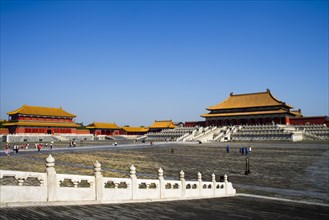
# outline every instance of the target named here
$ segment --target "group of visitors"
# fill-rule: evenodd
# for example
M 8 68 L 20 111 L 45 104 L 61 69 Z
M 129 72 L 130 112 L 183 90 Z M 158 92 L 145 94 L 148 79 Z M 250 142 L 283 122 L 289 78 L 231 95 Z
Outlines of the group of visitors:
M 251 146 L 247 146 L 249 147 L 241 147 L 239 150 L 239 151 L 241 154 L 242 155 L 246 155 L 250 154 L 252 150 Z M 230 151 L 230 147 L 228 144 L 226 147 L 226 153 L 229 153 Z
M 76 147 L 76 143 L 73 139 L 73 141 L 71 141 L 69 147 Z
M 14 143 L 13 148 L 13 153 L 14 151 L 15 155 L 18 155 L 20 150 L 24 150 L 25 149 L 26 151 L 30 149 L 29 148 L 30 144 L 28 143 L 19 145 L 19 144 Z M 11 147 L 9 143 L 10 142 L 8 142 L 5 147 L 5 151 L 4 151 L 7 156 L 10 156 L 11 151 Z M 36 150 L 41 151 L 42 147 L 43 149 L 43 144 L 41 143 L 35 143 L 34 145 Z M 53 142 L 50 142 L 48 146 L 48 143 L 45 144 L 47 148 L 52 149 L 53 147 Z
M 18 145 L 20 144 L 15 144 L 15 142 L 13 146 L 13 150 L 16 156 L 17 154 L 18 156 L 19 151 L 22 150 L 28 150 L 29 146 L 29 145 L 27 142 L 24 146 L 24 144 Z M 5 151 L 4 151 L 7 156 L 10 156 L 11 150 L 11 148 L 8 142 L 5 147 Z
M 247 146 L 249 147 L 241 147 L 239 151 L 241 154 L 242 155 L 246 155 L 250 154 L 252 150 L 251 146 Z

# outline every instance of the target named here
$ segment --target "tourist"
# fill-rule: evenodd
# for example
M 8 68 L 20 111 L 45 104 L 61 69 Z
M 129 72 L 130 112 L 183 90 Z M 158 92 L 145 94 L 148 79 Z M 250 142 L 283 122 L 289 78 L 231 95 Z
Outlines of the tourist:
M 51 142 L 49 148 L 52 149 L 53 147 L 53 142 Z
M 18 155 L 19 150 L 19 146 L 15 144 L 13 148 L 15 152 L 15 155 Z
M 5 154 L 8 156 L 10 156 L 10 146 L 7 144 L 5 148 Z
M 227 145 L 226 150 L 227 153 L 229 153 L 230 149 L 230 147 L 231 146 Z
M 28 150 L 29 146 L 29 143 L 26 143 L 25 148 L 25 150 Z
M 42 143 L 39 143 L 37 147 L 38 151 L 39 153 L 42 148 Z
M 242 147 L 241 150 L 241 154 L 244 155 L 244 147 Z
M 249 146 L 249 154 L 250 154 L 252 150 L 251 146 Z
M 248 147 L 245 147 L 245 155 L 248 155 Z

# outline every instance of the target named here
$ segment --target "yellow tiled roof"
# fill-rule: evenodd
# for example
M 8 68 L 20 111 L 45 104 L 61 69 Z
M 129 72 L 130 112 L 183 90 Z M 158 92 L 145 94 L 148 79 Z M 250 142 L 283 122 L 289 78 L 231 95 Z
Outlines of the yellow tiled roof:
M 257 107 L 272 106 L 285 106 L 289 108 L 293 108 L 292 107 L 281 101 L 280 101 L 273 96 L 270 92 L 270 90 L 265 91 L 267 92 L 252 93 L 248 94 L 240 94 L 234 95 L 231 93 L 229 97 L 224 101 L 216 105 L 207 108 L 207 110 L 217 110 L 224 109 L 243 108 Z
M 295 115 L 297 117 L 303 117 L 302 113 L 300 109 L 296 110 L 292 110 L 291 113 Z
M 175 128 L 175 126 L 173 122 L 171 121 L 173 120 L 166 120 L 162 121 L 156 121 L 148 128 Z
M 38 106 L 33 106 L 23 105 L 22 107 L 18 109 L 7 113 L 9 115 L 21 114 L 30 115 L 49 116 L 67 117 L 71 117 L 72 118 L 77 116 L 75 115 L 65 111 L 61 108 L 44 107 Z
M 127 132 L 148 132 L 149 129 L 144 127 L 123 127 L 121 128 Z
M 246 112 L 241 112 L 227 113 L 209 114 L 203 114 L 199 116 L 204 117 L 206 118 L 209 117 L 222 117 L 235 116 L 239 116 L 256 115 L 272 114 L 276 114 L 289 113 L 289 111 L 281 109 L 279 110 L 268 111 L 264 111 Z
M 26 122 L 21 121 L 17 122 L 11 122 L 3 124 L 3 126 L 7 127 L 10 126 L 26 126 L 43 127 L 80 127 L 81 125 L 73 123 L 63 123 L 45 122 Z
M 93 122 L 92 124 L 87 126 L 86 128 L 89 129 L 119 129 L 121 128 L 114 123 L 109 123 L 97 122 Z

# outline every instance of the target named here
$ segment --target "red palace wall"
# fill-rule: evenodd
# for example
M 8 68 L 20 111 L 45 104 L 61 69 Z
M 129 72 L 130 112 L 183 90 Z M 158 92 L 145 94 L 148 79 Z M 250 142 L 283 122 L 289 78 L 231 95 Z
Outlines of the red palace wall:
M 120 130 L 103 130 L 97 129 L 95 130 L 91 130 L 90 133 L 93 134 L 97 136 L 98 135 L 120 135 Z
M 64 133 L 71 134 L 75 134 L 76 132 L 76 128 L 49 128 L 31 127 L 19 127 L 12 131 L 10 132 L 13 133 L 34 133 L 49 134 Z
M 78 129 L 76 129 L 76 134 L 90 134 L 90 131 L 86 129 L 82 130 Z
M 9 134 L 9 130 L 6 128 L 0 128 L 0 135 L 7 134 Z
M 294 118 L 290 118 L 288 119 L 291 125 L 297 125 L 314 124 L 326 124 L 327 127 L 329 127 L 329 121 L 327 117 L 325 116 L 321 116 L 317 117 L 306 117 Z
M 189 127 L 202 126 L 206 126 L 206 122 L 204 121 L 188 121 L 190 122 L 185 122 L 184 125 L 184 127 Z
M 24 116 L 21 116 L 17 117 L 12 117 L 13 120 L 17 120 L 18 117 L 18 121 L 35 121 L 42 122 L 40 121 L 45 122 L 73 122 L 72 118 L 60 118 L 44 117 L 34 117 Z

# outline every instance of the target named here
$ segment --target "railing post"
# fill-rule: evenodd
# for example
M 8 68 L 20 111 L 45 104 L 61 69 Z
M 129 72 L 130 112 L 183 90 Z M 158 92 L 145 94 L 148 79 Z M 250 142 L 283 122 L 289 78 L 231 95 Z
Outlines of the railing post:
M 198 175 L 198 183 L 199 187 L 198 185 L 199 189 L 199 195 L 201 198 L 202 192 L 202 188 L 203 190 L 202 183 L 202 175 L 199 171 L 197 175 Z
M 213 192 L 213 196 L 216 196 L 216 185 L 217 185 L 216 181 L 216 177 L 214 173 L 212 174 L 212 178 Z
M 225 193 L 226 196 L 228 193 L 228 177 L 225 173 L 224 177 L 224 181 Z
M 103 177 L 101 171 L 101 165 L 96 159 L 96 161 L 93 166 L 94 166 L 95 184 L 95 200 L 98 201 L 102 201 L 103 195 Z
M 181 170 L 180 173 L 181 189 L 181 196 L 182 198 L 185 197 L 186 191 L 186 185 L 185 178 L 185 174 L 183 170 Z
M 46 159 L 46 164 L 47 182 L 47 201 L 55 201 L 56 197 L 55 199 L 56 194 L 57 182 L 55 167 L 55 160 L 50 154 Z
M 160 199 L 163 198 L 164 198 L 165 186 L 165 184 L 163 176 L 163 171 L 161 167 L 160 167 L 158 171 L 159 186 L 160 192 Z
M 130 171 L 131 182 L 132 198 L 133 200 L 136 199 L 137 196 L 138 186 L 136 174 L 136 169 L 133 164 L 132 166 L 131 164 Z

